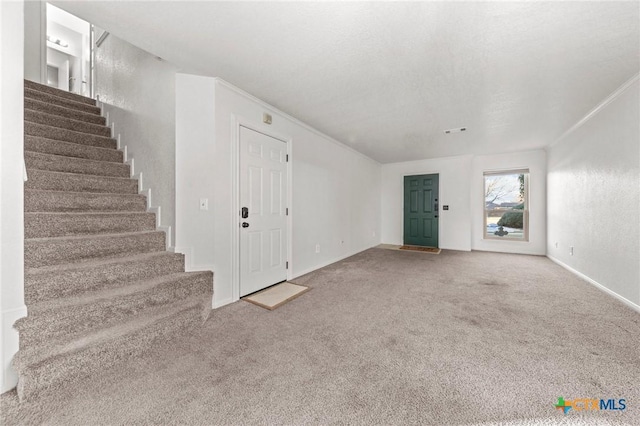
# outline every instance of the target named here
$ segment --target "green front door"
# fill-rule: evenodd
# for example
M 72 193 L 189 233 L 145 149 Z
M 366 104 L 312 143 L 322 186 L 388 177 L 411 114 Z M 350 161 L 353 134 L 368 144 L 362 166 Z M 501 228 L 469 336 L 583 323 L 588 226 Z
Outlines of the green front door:
M 438 174 L 432 174 L 428 175 L 405 176 L 404 181 L 404 245 L 411 245 L 433 247 L 438 247 L 438 200 L 439 178 Z

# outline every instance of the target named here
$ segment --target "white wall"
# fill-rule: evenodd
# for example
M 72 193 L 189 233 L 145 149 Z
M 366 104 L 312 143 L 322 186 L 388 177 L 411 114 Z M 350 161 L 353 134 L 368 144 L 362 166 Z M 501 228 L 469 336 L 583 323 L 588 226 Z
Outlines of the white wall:
M 545 151 L 534 151 L 487 156 L 467 156 L 451 157 L 386 164 L 382 165 L 382 242 L 389 244 L 403 244 L 403 176 L 438 173 L 440 189 L 439 238 L 439 246 L 444 249 L 469 251 L 479 250 L 544 255 L 546 250 L 545 241 Z M 483 184 L 483 172 L 491 170 L 502 170 L 516 168 L 530 168 L 530 242 L 490 241 L 482 240 L 484 193 Z M 449 205 L 449 211 L 442 210 L 443 205 Z
M 160 224 L 163 229 L 174 228 L 175 197 L 175 77 L 176 67 L 118 38 L 111 34 L 95 52 L 95 91 L 108 114 L 108 122 L 115 125 L 115 136 L 119 135 L 122 147 L 126 146 L 127 157 L 134 159 L 134 174 L 143 173 L 141 191 L 151 189 L 149 206 L 153 207 L 160 206 Z M 170 241 L 174 240 L 170 232 Z
M 24 79 L 46 84 L 46 32 L 46 5 L 45 1 L 33 0 L 31 1 L 19 1 L 20 4 L 24 6 L 24 24 L 23 28 L 24 44 L 24 53 L 23 57 L 24 71 Z
M 90 24 L 86 21 L 73 15 L 72 14 L 49 3 L 46 3 L 46 18 L 48 23 L 54 22 L 67 29 L 82 35 L 87 36 L 89 35 L 90 28 Z M 55 31 L 50 31 L 53 29 L 48 26 L 47 33 L 56 36 L 66 37 L 66 34 L 59 34 Z
M 48 16 L 47 25 L 47 34 L 49 35 L 54 39 L 59 39 L 68 44 L 67 48 L 50 41 L 46 42 L 47 47 L 58 51 L 66 55 L 78 57 L 82 57 L 83 49 L 83 34 L 82 34 L 53 21 Z M 88 33 L 88 28 L 89 24 L 87 24 L 87 35 Z
M 382 192 L 381 196 L 382 214 L 382 242 L 389 244 L 403 244 L 403 234 L 404 176 L 424 174 L 439 174 L 439 203 L 440 207 L 439 220 L 439 246 L 445 249 L 469 251 L 471 247 L 471 228 L 469 186 L 471 175 L 471 166 L 472 156 L 460 156 L 386 164 L 382 165 Z M 442 210 L 443 205 L 449 205 L 449 211 Z
M 47 56 L 47 65 L 49 65 L 58 68 L 58 83 L 57 88 L 67 91 L 69 90 L 70 61 L 71 57 L 70 56 L 53 49 L 47 48 L 48 51 Z M 45 85 L 47 82 L 45 80 Z
M 215 172 L 214 164 L 215 154 L 215 79 L 208 77 L 201 77 L 183 74 L 176 74 L 176 144 L 175 151 L 176 171 L 175 175 L 176 183 L 176 205 L 175 250 L 186 254 L 187 270 L 214 270 L 213 259 L 215 236 L 214 223 L 215 219 L 214 212 L 218 203 L 214 190 L 218 176 Z M 205 211 L 199 209 L 199 202 L 202 197 L 209 200 L 209 210 Z
M 0 392 L 4 392 L 14 387 L 17 382 L 17 376 L 10 364 L 13 356 L 18 350 L 18 333 L 12 326 L 17 319 L 26 315 L 26 308 L 24 304 L 23 275 L 24 234 L 23 191 L 23 69 L 24 53 L 23 48 L 24 20 L 23 1 L 7 2 L 2 1 L 0 5 L 0 167 L 0 306 L 1 313 L 0 320 L 0 363 Z
M 531 151 L 487 156 L 477 156 L 473 158 L 470 191 L 471 189 L 472 250 L 478 250 L 539 255 L 546 255 L 546 152 L 542 150 Z M 483 239 L 483 232 L 484 224 L 483 211 L 485 203 L 484 196 L 484 181 L 483 175 L 485 171 L 493 171 L 513 169 L 525 169 L 529 168 L 529 241 L 511 241 L 505 240 Z
M 640 89 L 637 75 L 635 79 L 609 97 L 562 139 L 548 149 L 548 225 L 547 248 L 548 256 L 583 275 L 638 306 L 640 302 L 640 139 L 639 120 Z M 572 245 L 574 249 L 573 257 L 568 253 Z
M 52 49 L 57 50 L 65 54 L 70 56 L 70 76 L 74 79 L 69 82 L 67 90 L 86 96 L 90 96 L 90 24 L 83 20 L 48 3 L 46 5 L 46 20 L 47 22 L 46 33 L 54 39 L 60 39 L 67 43 L 68 47 L 61 47 L 52 42 L 47 41 L 47 61 L 50 62 L 49 54 Z
M 177 75 L 177 197 L 179 201 L 177 208 L 176 250 L 187 254 L 187 263 L 196 268 L 212 267 L 215 273 L 214 284 L 214 307 L 235 301 L 232 242 L 238 226 L 237 212 L 233 211 L 234 150 L 234 119 L 241 119 L 291 140 L 292 184 L 292 249 L 290 259 L 291 277 L 298 276 L 378 244 L 380 232 L 380 164 L 327 137 L 268 105 L 220 80 L 186 75 Z M 199 211 L 198 199 L 209 198 L 210 212 Z M 274 119 L 271 126 L 261 124 L 264 111 L 270 113 Z M 315 252 L 316 243 L 321 245 L 320 253 Z

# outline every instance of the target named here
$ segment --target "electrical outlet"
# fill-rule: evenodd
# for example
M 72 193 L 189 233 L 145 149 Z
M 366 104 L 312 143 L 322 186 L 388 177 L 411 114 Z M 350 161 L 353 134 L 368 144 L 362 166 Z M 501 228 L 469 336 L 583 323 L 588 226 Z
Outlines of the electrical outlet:
M 316 244 L 315 251 L 316 253 L 320 253 L 320 244 Z
M 569 254 L 572 256 L 574 255 L 574 248 L 572 245 L 570 248 Z
M 206 198 L 201 198 L 200 200 L 199 207 L 200 205 L 200 210 L 208 210 L 208 199 Z

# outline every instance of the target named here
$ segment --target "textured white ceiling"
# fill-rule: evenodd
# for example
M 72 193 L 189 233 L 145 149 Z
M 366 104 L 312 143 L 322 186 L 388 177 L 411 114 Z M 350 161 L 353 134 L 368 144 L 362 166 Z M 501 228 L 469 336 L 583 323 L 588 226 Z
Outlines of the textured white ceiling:
M 638 2 L 435 2 L 413 3 L 387 2 L 310 2 L 291 3 L 269 2 L 57 2 L 57 5 L 154 54 L 178 65 L 182 71 L 220 77 L 383 163 L 455 155 L 505 152 L 543 147 L 554 140 L 592 109 L 595 105 L 640 70 L 640 11 Z M 443 129 L 465 126 L 468 131 L 445 136 Z

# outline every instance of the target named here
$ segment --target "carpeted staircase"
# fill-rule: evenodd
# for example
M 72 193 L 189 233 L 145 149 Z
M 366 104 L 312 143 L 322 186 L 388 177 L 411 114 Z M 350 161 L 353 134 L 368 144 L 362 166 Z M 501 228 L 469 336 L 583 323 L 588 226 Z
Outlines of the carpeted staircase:
M 18 393 L 21 399 L 30 398 L 138 355 L 175 334 L 202 323 L 210 311 L 213 283 L 212 272 L 184 272 L 184 255 L 165 251 L 165 233 L 157 230 L 155 215 L 146 211 L 146 198 L 138 193 L 137 181 L 130 178 L 130 172 L 94 100 L 25 80 L 25 156 L 28 178 L 25 185 L 25 300 L 29 314 L 14 324 L 20 335 L 20 349 L 13 362 L 19 374 Z

